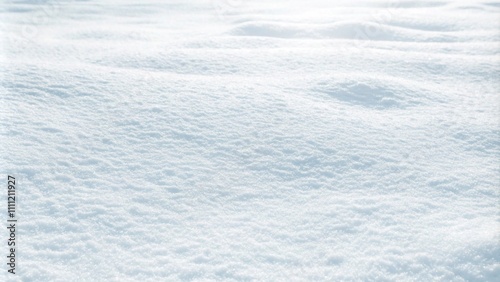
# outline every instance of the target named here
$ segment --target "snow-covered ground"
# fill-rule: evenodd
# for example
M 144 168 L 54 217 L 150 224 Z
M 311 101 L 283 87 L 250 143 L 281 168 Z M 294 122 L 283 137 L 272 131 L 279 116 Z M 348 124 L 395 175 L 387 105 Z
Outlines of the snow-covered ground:
M 1 239 L 2 278 L 17 281 L 487 281 L 500 281 L 499 211 L 500 159 L 499 95 L 500 85 L 500 2 L 491 0 L 463 1 L 352 1 L 314 0 L 302 1 L 226 0 L 192 1 L 3 0 L 0 5 L 1 79 L 1 177 L 17 176 L 19 212 L 16 276 L 6 272 L 7 243 Z M 1 237 L 8 238 L 4 211 Z M 7 209 L 4 195 L 0 207 Z

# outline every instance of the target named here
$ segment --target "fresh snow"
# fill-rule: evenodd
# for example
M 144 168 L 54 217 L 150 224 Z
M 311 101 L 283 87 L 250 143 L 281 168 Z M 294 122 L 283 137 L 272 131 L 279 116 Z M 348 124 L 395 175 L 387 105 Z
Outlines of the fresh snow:
M 222 0 L 198 1 L 122 0 L 3 0 L 0 5 L 1 176 L 16 176 L 19 215 L 16 276 L 7 272 L 7 230 L 3 226 L 1 247 L 2 281 L 500 281 L 500 124 L 499 99 L 500 79 L 500 2 L 489 0 L 463 1 L 354 1 L 310 0 L 306 1 Z M 1 208 L 7 210 L 5 196 Z

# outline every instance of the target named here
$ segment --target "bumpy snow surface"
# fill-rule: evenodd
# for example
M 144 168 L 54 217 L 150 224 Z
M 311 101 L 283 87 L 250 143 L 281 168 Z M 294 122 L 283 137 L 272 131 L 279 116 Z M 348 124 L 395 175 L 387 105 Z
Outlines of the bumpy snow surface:
M 7 175 L 17 176 L 18 232 L 16 276 L 7 272 L 6 214 L 2 211 L 1 279 L 26 281 L 500 281 L 499 212 L 499 90 L 500 2 L 491 0 L 465 1 L 310 1 L 248 1 L 226 0 L 200 1 L 128 1 L 3 0 L 1 6 L 1 170 L 6 195 Z

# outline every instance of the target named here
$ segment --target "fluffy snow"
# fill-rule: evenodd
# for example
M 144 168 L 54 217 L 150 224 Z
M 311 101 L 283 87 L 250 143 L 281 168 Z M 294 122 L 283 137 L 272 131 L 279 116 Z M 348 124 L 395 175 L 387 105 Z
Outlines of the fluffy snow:
M 69 0 L 5 0 L 0 3 L 1 41 L 1 175 L 18 177 L 19 222 L 17 275 L 6 273 L 7 244 L 1 243 L 3 281 L 500 281 L 499 171 L 500 2 L 489 0 L 465 1 L 344 1 L 316 0 L 301 1 L 227 0 L 195 1 Z

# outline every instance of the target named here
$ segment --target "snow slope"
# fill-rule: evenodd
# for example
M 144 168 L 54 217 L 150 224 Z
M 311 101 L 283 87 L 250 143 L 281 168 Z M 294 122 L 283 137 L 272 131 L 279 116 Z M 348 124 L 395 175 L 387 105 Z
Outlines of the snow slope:
M 263 1 L 213 0 L 209 1 L 53 0 L 5 0 L 1 2 L 1 174 L 17 176 L 19 207 L 18 274 L 8 274 L 4 261 L 3 279 L 15 281 L 500 281 L 499 212 L 499 82 L 500 2 L 489 0 L 465 1 L 327 1 Z M 0 249 L 5 261 L 6 243 Z

